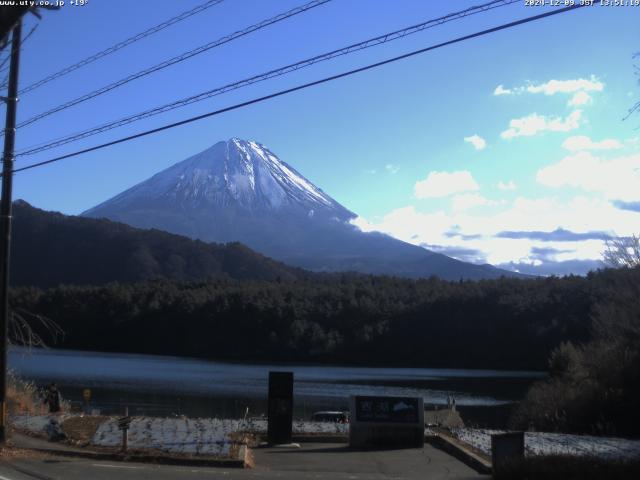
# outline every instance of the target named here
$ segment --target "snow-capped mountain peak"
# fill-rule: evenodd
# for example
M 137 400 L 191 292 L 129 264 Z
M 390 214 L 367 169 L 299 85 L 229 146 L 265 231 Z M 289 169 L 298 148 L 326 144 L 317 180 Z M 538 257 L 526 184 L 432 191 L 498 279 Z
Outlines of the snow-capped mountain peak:
M 265 146 L 257 142 L 233 138 L 221 142 L 159 173 L 108 201 L 85 213 L 91 215 L 108 204 L 122 206 L 137 202 L 141 199 L 154 200 L 176 204 L 186 208 L 222 207 L 232 205 L 250 211 L 275 210 L 298 211 L 309 218 L 321 215 L 347 220 L 355 215 L 326 194 L 288 164 L 281 160 Z

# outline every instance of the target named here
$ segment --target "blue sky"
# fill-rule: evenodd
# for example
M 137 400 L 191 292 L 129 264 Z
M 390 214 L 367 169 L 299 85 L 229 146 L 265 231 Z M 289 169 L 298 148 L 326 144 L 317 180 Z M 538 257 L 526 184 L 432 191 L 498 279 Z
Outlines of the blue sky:
M 632 55 L 640 50 L 640 7 L 594 7 L 574 11 L 441 49 L 371 71 L 155 135 L 16 175 L 14 195 L 42 208 L 76 215 L 163 169 L 230 136 L 257 140 L 359 216 L 356 222 L 363 230 L 375 229 L 464 260 L 539 273 L 583 273 L 601 257 L 604 236 L 640 233 L 640 115 L 621 121 L 640 96 Z M 18 150 L 365 39 L 474 5 L 477 1 L 423 1 L 335 0 L 18 130 Z M 221 4 L 23 96 L 19 105 L 19 121 L 173 56 L 304 3 L 286 0 L 226 0 Z M 24 86 L 198 4 L 205 0 L 162 1 L 90 0 L 84 7 L 65 6 L 58 12 L 47 12 L 24 48 L 20 82 Z M 142 121 L 65 147 L 17 160 L 17 167 L 225 106 L 540 12 L 550 7 L 525 7 L 524 1 L 455 22 Z M 25 33 L 38 21 L 32 16 L 26 20 Z

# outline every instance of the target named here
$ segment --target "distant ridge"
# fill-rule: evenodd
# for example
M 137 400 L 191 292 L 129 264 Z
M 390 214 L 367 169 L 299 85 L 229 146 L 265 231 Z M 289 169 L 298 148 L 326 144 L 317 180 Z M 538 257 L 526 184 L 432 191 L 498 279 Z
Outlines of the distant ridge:
M 142 230 L 117 222 L 70 216 L 38 209 L 21 200 L 14 202 L 11 277 L 11 285 L 49 287 L 61 284 L 79 284 L 98 285 L 110 282 L 132 282 L 156 279 L 191 280 L 222 279 L 251 280 L 290 280 L 305 277 L 308 273 L 265 257 L 238 243 L 223 245 L 210 244 L 157 230 Z

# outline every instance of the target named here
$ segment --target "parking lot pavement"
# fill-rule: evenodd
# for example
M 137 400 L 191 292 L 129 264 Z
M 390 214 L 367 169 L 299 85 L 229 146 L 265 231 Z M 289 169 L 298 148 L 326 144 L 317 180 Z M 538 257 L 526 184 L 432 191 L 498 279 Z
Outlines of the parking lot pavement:
M 489 478 L 479 474 L 455 458 L 429 445 L 415 449 L 371 450 L 352 450 L 345 444 L 302 443 L 300 449 L 280 448 L 260 448 L 252 450 L 257 472 L 277 472 L 281 474 L 290 473 L 294 476 L 305 477 L 307 473 L 314 478 L 367 478 L 376 479 L 380 478 L 425 479 L 484 479 Z
M 64 457 L 22 458 L 0 463 L 0 480 L 87 480 L 115 480 L 144 479 L 164 480 L 227 479 L 318 479 L 354 480 L 365 479 L 450 479 L 467 480 L 486 479 L 490 477 L 480 475 L 456 459 L 428 445 L 419 449 L 360 451 L 349 449 L 346 444 L 328 443 L 303 443 L 300 448 L 259 448 L 252 450 L 255 467 L 250 469 L 230 469 L 156 465 L 127 462 L 113 462 Z

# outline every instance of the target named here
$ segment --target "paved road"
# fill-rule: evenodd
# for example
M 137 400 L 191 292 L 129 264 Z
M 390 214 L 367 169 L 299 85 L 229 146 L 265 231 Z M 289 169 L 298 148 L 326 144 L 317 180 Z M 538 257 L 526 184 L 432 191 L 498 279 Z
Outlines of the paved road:
M 0 464 L 0 480 L 83 480 L 176 479 L 180 480 L 209 479 L 319 479 L 356 480 L 373 479 L 428 479 L 485 480 L 489 477 L 480 475 L 449 455 L 428 445 L 422 449 L 375 451 L 352 451 L 340 444 L 305 444 L 299 449 L 277 449 L 269 448 L 253 450 L 256 467 L 252 469 L 230 469 L 166 466 L 117 462 L 110 462 L 60 457 L 44 459 L 18 459 Z

